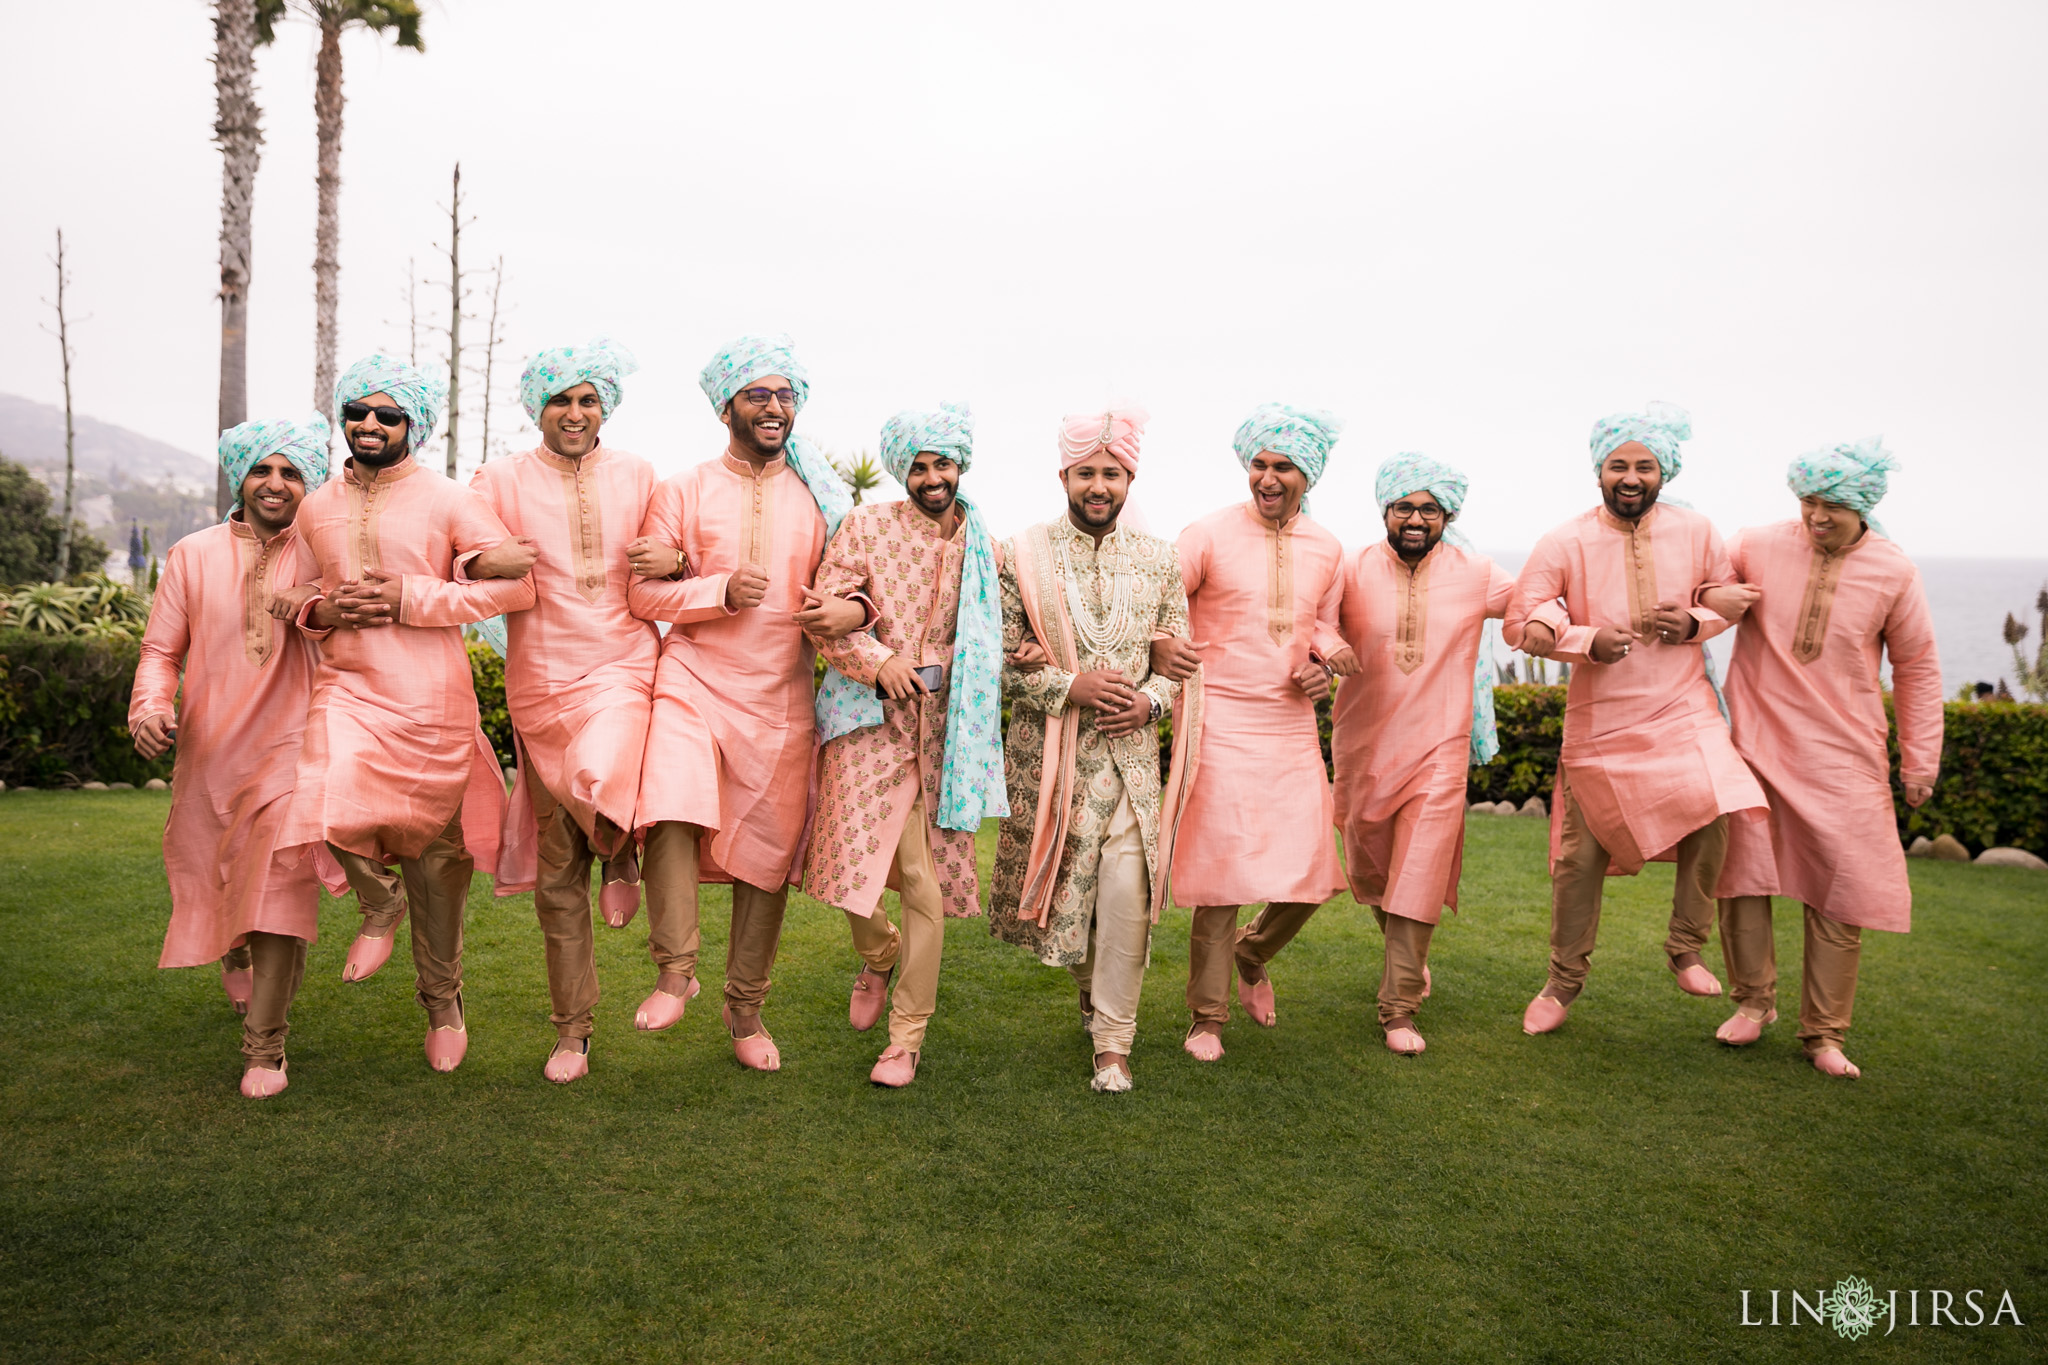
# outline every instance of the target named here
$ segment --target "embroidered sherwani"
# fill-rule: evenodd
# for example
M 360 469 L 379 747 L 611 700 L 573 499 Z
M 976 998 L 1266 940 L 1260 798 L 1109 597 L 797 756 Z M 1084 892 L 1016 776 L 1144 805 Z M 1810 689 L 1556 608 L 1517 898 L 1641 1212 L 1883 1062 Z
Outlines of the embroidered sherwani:
M 1359 900 L 1406 919 L 1435 924 L 1446 906 L 1455 910 L 1462 859 L 1473 709 L 1473 677 L 1485 620 L 1506 616 L 1516 582 L 1486 556 L 1440 541 L 1412 567 L 1383 539 L 1350 555 L 1344 574 L 1341 632 L 1359 660 L 1360 673 L 1340 683 L 1333 714 L 1332 750 L 1336 777 L 1336 804 L 1352 890 Z
M 882 701 L 884 722 L 828 741 L 820 754 L 817 811 L 808 853 L 805 890 L 827 904 L 864 916 L 875 914 L 884 885 L 893 886 L 894 860 L 911 807 L 921 799 L 927 820 L 937 811 L 944 768 L 948 688 L 911 702 Z M 873 627 L 821 647 L 820 654 L 853 681 L 871 687 L 883 662 L 897 656 L 911 666 L 942 665 L 950 684 L 965 538 L 958 525 L 951 539 L 940 538 L 937 522 L 907 500 L 857 507 L 846 518 L 827 552 L 816 583 L 819 592 L 845 598 L 864 594 L 877 612 Z M 974 832 L 931 828 L 931 848 L 947 915 L 970 916 L 980 914 Z
M 577 460 L 543 447 L 481 466 L 471 483 L 513 535 L 532 538 L 539 552 L 530 576 L 537 594 L 534 607 L 508 615 L 505 675 L 508 707 L 521 750 L 520 786 L 512 819 L 534 818 L 537 853 L 535 904 L 545 938 L 554 1023 L 563 1038 L 587 1038 L 598 995 L 590 905 L 591 858 L 621 855 L 628 862 L 660 641 L 655 626 L 630 614 L 628 591 L 633 575 L 625 549 L 638 534 L 657 480 L 651 465 L 639 457 L 601 445 Z
M 1187 605 L 1177 553 L 1172 542 L 1117 526 L 1097 545 L 1065 517 L 1042 528 L 1044 552 L 1031 555 L 1032 585 L 1020 586 L 1018 558 L 1023 535 L 1004 545 L 1002 574 L 1004 653 L 1015 653 L 1026 636 L 1036 638 L 1026 619 L 1024 593 L 1033 592 L 1046 609 L 1084 618 L 1075 624 L 1078 669 L 1052 663 L 1033 672 L 1004 671 L 1013 711 L 1005 742 L 1010 815 L 1000 826 L 990 913 L 991 933 L 1034 952 L 1047 965 L 1078 966 L 1087 958 L 1103 845 L 1121 803 L 1127 800 L 1143 849 L 1145 876 L 1156 883 L 1161 789 L 1156 729 L 1148 725 L 1116 738 L 1103 735 L 1093 709 L 1078 712 L 1073 732 L 1071 797 L 1063 817 L 1066 829 L 1046 896 L 1046 923 L 1020 916 L 1035 833 L 1059 812 L 1041 811 L 1041 784 L 1061 778 L 1046 768 L 1047 728 L 1068 718 L 1067 693 L 1078 671 L 1114 669 L 1165 710 L 1179 693 L 1180 684 L 1150 674 L 1150 644 L 1155 634 L 1187 636 Z M 1091 625 L 1109 633 L 1091 636 Z
M 406 457 L 381 470 L 361 469 L 350 459 L 340 475 L 306 497 L 294 525 L 314 560 L 314 575 L 323 595 L 367 570 L 402 579 L 402 600 L 394 625 L 315 632 L 322 645 L 292 809 L 283 838 L 293 844 L 328 843 L 379 863 L 419 856 L 459 815 L 464 845 L 486 871 L 494 868 L 504 801 L 503 774 L 481 729 L 461 625 L 533 605 L 532 579 L 473 581 L 460 572 L 474 557 L 507 537 L 506 527 L 475 492 Z
M 1278 529 L 1258 516 L 1247 502 L 1198 519 L 1183 531 L 1176 546 L 1193 640 L 1207 643 L 1203 666 L 1206 707 L 1198 769 L 1176 839 L 1170 893 L 1177 906 L 1234 906 L 1267 901 L 1319 904 L 1343 886 L 1332 834 L 1332 797 L 1318 738 L 1314 699 L 1297 688 L 1292 675 L 1314 656 L 1326 659 L 1344 644 L 1337 632 L 1343 550 L 1337 538 L 1303 514 Z
M 296 625 L 273 618 L 268 609 L 275 589 L 300 581 L 303 549 L 290 529 L 263 543 L 237 518 L 190 534 L 173 545 L 152 603 L 128 710 L 131 729 L 152 715 L 176 716 L 174 792 L 162 844 L 173 907 L 159 965 L 166 968 L 211 964 L 254 931 L 313 941 L 317 936 L 318 883 L 313 865 L 295 856 L 272 857 L 291 795 L 315 668 L 315 651 Z
M 1726 690 L 1736 747 L 1761 782 L 1770 800 L 1769 821 L 1735 827 L 1720 882 L 1724 944 L 1737 1001 L 1765 1011 L 1774 1006 L 1776 978 L 1768 896 L 1784 895 L 1809 907 L 1800 1036 L 1811 1046 L 1840 1046 L 1851 1019 L 1860 929 L 1909 930 L 1912 896 L 1894 814 L 1880 660 L 1890 656 L 1902 782 L 1933 785 L 1938 775 L 1944 724 L 1942 685 L 1932 618 L 1916 567 L 1895 543 L 1871 530 L 1840 552 L 1815 548 L 1798 519 L 1740 531 L 1729 544 L 1737 576 L 1763 590 L 1738 629 Z

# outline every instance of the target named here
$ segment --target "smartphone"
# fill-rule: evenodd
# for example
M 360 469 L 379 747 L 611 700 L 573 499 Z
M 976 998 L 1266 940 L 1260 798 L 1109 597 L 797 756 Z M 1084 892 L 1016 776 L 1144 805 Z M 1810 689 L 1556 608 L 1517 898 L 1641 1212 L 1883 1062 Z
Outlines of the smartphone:
M 927 693 L 935 693 L 940 687 L 944 678 L 943 665 L 934 664 L 916 667 L 912 670 Z M 876 687 L 876 697 L 887 699 L 887 691 L 878 683 Z

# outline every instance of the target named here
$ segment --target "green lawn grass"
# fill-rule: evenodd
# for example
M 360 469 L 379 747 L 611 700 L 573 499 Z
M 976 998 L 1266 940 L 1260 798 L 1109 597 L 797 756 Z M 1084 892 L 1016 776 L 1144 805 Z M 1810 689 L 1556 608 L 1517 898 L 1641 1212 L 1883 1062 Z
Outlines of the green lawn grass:
M 0 1009 L 0 1357 L 10 1361 L 1261 1360 L 2039 1360 L 2048 1337 L 2048 1204 L 2043 1197 L 2048 876 L 1916 862 L 1916 933 L 1869 936 L 1851 1051 L 1865 1079 L 1829 1082 L 1804 1064 L 1794 1034 L 1799 918 L 1778 914 L 1786 1019 L 1742 1053 L 1712 1041 L 1725 1004 L 1681 996 L 1660 959 L 1670 867 L 1612 883 L 1591 985 L 1559 1034 L 1524 1038 L 1519 1011 L 1543 979 L 1547 926 L 1543 824 L 1499 817 L 1472 822 L 1461 913 L 1438 930 L 1422 1059 L 1387 1054 L 1373 1016 L 1381 948 L 1369 914 L 1347 899 L 1325 909 L 1276 965 L 1281 1027 L 1231 1023 L 1221 1064 L 1202 1067 L 1181 1054 L 1187 915 L 1169 915 L 1156 937 L 1129 1096 L 1094 1096 L 1068 978 L 956 920 L 921 1079 L 901 1093 L 865 1081 L 883 1038 L 845 1025 L 853 961 L 840 915 L 794 897 L 767 1017 L 785 1054 L 778 1076 L 741 1072 L 703 1001 L 670 1035 L 636 1035 L 630 1015 L 652 981 L 643 923 L 599 934 L 604 991 L 588 1080 L 558 1089 L 539 1076 L 551 1039 L 538 933 L 528 899 L 472 895 L 467 975 L 472 1050 L 453 1076 L 427 1070 L 405 952 L 369 984 L 340 983 L 353 905 L 328 902 L 293 1020 L 291 1090 L 260 1104 L 238 1096 L 238 1029 L 212 972 L 154 969 L 168 903 L 156 843 L 168 798 L 141 793 L 0 795 L 0 924 L 8 954 Z M 2010 1291 L 2027 1327 L 1908 1329 L 1849 1343 L 1825 1327 L 1742 1328 L 1739 1290 L 1820 1292 L 1850 1274 L 1886 1288 Z M 706 895 L 707 1002 L 716 995 L 727 899 Z

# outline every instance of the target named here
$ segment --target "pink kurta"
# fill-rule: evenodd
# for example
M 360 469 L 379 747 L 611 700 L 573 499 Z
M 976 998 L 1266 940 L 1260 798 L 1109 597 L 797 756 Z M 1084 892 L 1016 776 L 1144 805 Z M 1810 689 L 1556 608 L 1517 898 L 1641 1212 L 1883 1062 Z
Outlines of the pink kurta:
M 937 523 L 907 500 L 854 508 L 832 541 L 816 579 L 819 591 L 842 597 L 863 596 L 879 613 L 872 630 L 857 632 L 819 650 L 828 661 L 854 682 L 871 687 L 883 662 L 898 655 L 911 665 L 944 665 L 945 684 L 930 696 L 903 703 L 883 699 L 884 722 L 832 739 L 820 751 L 818 806 L 807 858 L 805 890 L 823 902 L 854 913 L 873 915 L 885 886 L 893 890 L 897 851 L 909 812 L 921 793 L 927 819 L 940 808 L 947 718 L 965 542 L 960 526 L 949 540 L 940 538 Z M 930 843 L 946 915 L 961 917 L 979 915 L 975 834 L 932 825 Z
M 290 815 L 281 837 L 287 845 L 328 843 L 381 862 L 418 856 L 460 810 L 465 844 L 480 870 L 495 871 L 505 794 L 502 771 L 482 732 L 461 625 L 494 615 L 524 610 L 536 600 L 532 579 L 471 581 L 457 578 L 459 567 L 508 536 L 503 524 L 474 491 L 406 458 L 383 470 L 358 470 L 354 461 L 303 502 L 295 528 L 315 559 L 317 582 L 324 593 L 368 570 L 403 579 L 398 624 L 361 629 L 342 627 L 320 634 L 321 654 Z
M 1177 831 L 1170 889 L 1175 904 L 1186 907 L 1282 902 L 1320 904 L 1344 885 L 1332 837 L 1332 795 L 1318 739 L 1314 700 L 1295 685 L 1292 675 L 1315 655 L 1325 658 L 1342 646 L 1336 629 L 1343 551 L 1335 537 L 1304 514 L 1276 529 L 1244 502 L 1208 515 L 1184 529 L 1177 546 L 1192 639 L 1209 645 L 1203 657 L 1205 707 L 1196 774 Z
M 1474 720 L 1473 677 L 1486 619 L 1504 617 L 1514 596 L 1515 581 L 1485 556 L 1441 541 L 1411 569 L 1383 539 L 1351 555 L 1345 567 L 1339 628 L 1360 662 L 1360 673 L 1340 683 L 1333 718 L 1335 801 L 1352 891 L 1358 900 L 1411 920 L 1435 924 L 1446 907 L 1455 910 L 1462 863 L 1471 733 Z
M 294 855 L 275 856 L 277 834 L 291 796 L 315 664 L 315 650 L 296 626 L 274 619 L 267 610 L 274 588 L 300 581 L 303 550 L 292 530 L 262 544 L 240 519 L 196 531 L 172 546 L 152 604 L 128 711 L 131 729 L 151 714 L 177 717 L 173 798 L 162 843 L 173 908 L 159 965 L 166 968 L 211 964 L 253 931 L 316 939 L 319 886 L 313 865 Z
M 532 538 L 540 551 L 532 573 L 536 605 L 507 617 L 509 643 L 505 671 L 508 708 L 532 774 L 571 814 L 602 856 L 616 852 L 617 836 L 597 837 L 597 816 L 619 831 L 632 831 L 661 637 L 653 624 L 631 615 L 627 593 L 633 577 L 625 548 L 638 534 L 657 480 L 651 464 L 636 456 L 602 446 L 576 461 L 542 447 L 481 466 L 471 483 L 512 534 Z
M 1544 535 L 1522 570 L 1503 634 L 1512 647 L 1530 618 L 1561 597 L 1570 623 L 1559 631 L 1558 659 L 1573 662 L 1552 827 L 1552 863 L 1556 862 L 1566 791 L 1611 859 L 1611 870 L 1628 876 L 1722 814 L 1763 810 L 1765 795 L 1735 750 L 1705 671 L 1700 644 L 1727 629 L 1729 622 L 1696 603 L 1699 590 L 1734 581 L 1728 554 L 1709 519 L 1689 509 L 1659 503 L 1634 526 L 1597 507 Z M 1641 635 L 1628 655 L 1610 666 L 1593 663 L 1588 652 L 1596 627 L 1632 628 Z M 1655 608 L 1665 601 L 1677 602 L 1700 622 L 1691 641 L 1666 645 L 1654 633 Z
M 641 619 L 672 622 L 661 649 L 636 822 L 642 829 L 662 821 L 682 821 L 714 832 L 699 855 L 702 881 L 737 880 L 769 890 L 798 879 L 814 749 L 813 646 L 791 618 L 803 605 L 801 589 L 812 584 L 826 544 L 825 522 L 805 482 L 778 456 L 759 471 L 729 453 L 670 477 L 655 488 L 641 534 L 686 552 L 692 576 L 678 580 L 635 579 L 630 590 L 631 611 Z M 727 579 L 743 560 L 763 568 L 770 581 L 761 605 L 735 613 L 724 606 Z
M 1717 893 L 1723 897 L 1784 894 L 1841 923 L 1898 932 L 1910 929 L 1911 892 L 1895 819 L 1879 669 L 1881 652 L 1890 654 L 1903 781 L 1933 785 L 1938 774 L 1944 723 L 1942 682 L 1931 615 L 1916 568 L 1897 544 L 1871 531 L 1843 552 L 1825 556 L 1814 547 L 1798 520 L 1741 531 L 1729 543 L 1735 573 L 1764 593 L 1739 626 L 1726 689 L 1736 747 L 1769 796 L 1769 822 L 1735 824 Z

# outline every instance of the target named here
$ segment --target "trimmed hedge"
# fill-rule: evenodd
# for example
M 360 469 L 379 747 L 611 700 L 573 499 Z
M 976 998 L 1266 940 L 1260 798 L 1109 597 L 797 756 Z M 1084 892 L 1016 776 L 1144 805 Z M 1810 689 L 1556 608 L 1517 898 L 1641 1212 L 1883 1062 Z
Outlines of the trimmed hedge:
M 133 641 L 55 635 L 0 629 L 0 779 L 9 785 L 68 786 L 91 780 L 135 782 L 171 775 L 171 759 L 145 762 L 134 751 L 125 718 L 139 647 Z M 1902 839 L 1951 833 L 1974 852 L 1995 845 L 2017 846 L 2048 856 L 2048 706 L 2010 702 L 1948 703 L 1942 775 L 1931 800 L 1917 810 L 1907 808 L 1897 781 L 1896 734 L 1891 739 L 1897 822 Z M 1524 802 L 1531 795 L 1551 796 L 1562 734 L 1564 687 L 1521 684 L 1497 688 L 1495 702 L 1502 750 L 1493 764 L 1469 770 L 1467 800 Z M 483 729 L 509 770 L 513 761 L 512 731 L 505 701 L 502 660 L 487 646 L 473 641 L 468 650 Z M 1325 761 L 1329 758 L 1330 703 L 1316 706 Z M 1162 764 L 1170 750 L 1171 722 L 1161 724 Z
M 92 780 L 141 783 L 155 777 L 170 777 L 171 757 L 146 762 L 134 751 L 127 723 L 127 709 L 139 652 L 139 642 L 0 629 L 0 779 L 9 785 L 72 786 Z

